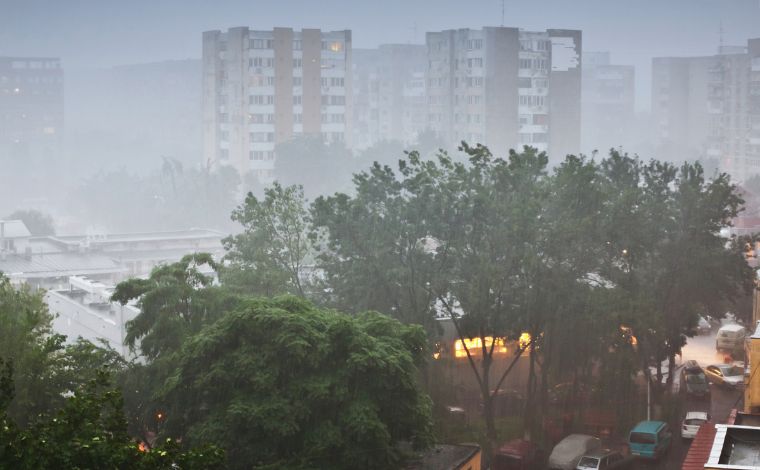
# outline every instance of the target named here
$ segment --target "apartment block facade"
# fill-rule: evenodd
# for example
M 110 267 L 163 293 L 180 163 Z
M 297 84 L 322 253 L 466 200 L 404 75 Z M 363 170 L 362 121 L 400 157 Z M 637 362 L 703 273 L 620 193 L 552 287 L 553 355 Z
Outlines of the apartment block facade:
M 625 150 L 633 145 L 632 130 L 635 125 L 635 68 L 631 66 L 611 64 L 610 52 L 588 52 L 583 55 L 582 114 L 582 152 L 589 154 L 596 150 L 606 155 L 609 149 L 621 147 Z
M 353 107 L 353 143 L 355 149 L 364 149 L 382 141 L 398 141 L 408 145 L 415 142 L 420 132 L 424 131 L 427 126 L 427 116 L 425 78 L 425 73 L 427 66 L 427 50 L 424 45 L 402 44 L 387 44 L 375 49 L 353 49 L 353 88 L 354 92 Z
M 579 153 L 581 142 L 581 77 L 582 31 L 553 29 L 541 32 L 532 32 L 506 27 L 486 27 L 482 29 L 462 29 L 427 33 L 428 67 L 427 72 L 428 126 L 452 147 L 464 140 L 471 144 L 482 143 L 499 152 L 528 145 L 547 152 L 557 161 L 568 153 Z
M 29 187 L 46 185 L 46 179 L 55 174 L 55 168 L 61 168 L 64 122 L 63 70 L 59 58 L 25 57 L 0 57 L 0 186 L 8 184 L 1 176 L 4 175 L 16 181 L 23 179 L 24 185 Z
M 202 74 L 204 159 L 211 167 L 226 165 L 234 167 L 242 176 L 251 172 L 262 181 L 271 181 L 274 175 L 276 145 L 301 135 L 320 136 L 327 142 L 341 142 L 351 146 L 352 83 L 351 78 L 351 31 L 324 32 L 317 29 L 293 30 L 289 28 L 275 28 L 270 31 L 256 31 L 242 26 L 223 31 L 208 31 L 203 33 Z
M 760 173 L 760 39 L 749 39 L 747 47 L 722 47 L 717 55 L 698 57 L 653 58 L 652 83 L 652 108 L 658 158 L 676 161 L 699 159 L 711 160 L 717 163 L 721 171 L 729 172 L 735 179 L 741 181 Z

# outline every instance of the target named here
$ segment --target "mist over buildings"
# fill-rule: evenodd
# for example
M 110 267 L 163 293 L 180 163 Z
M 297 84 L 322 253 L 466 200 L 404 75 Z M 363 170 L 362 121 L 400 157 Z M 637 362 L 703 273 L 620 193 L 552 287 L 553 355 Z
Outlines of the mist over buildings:
M 308 197 L 349 189 L 351 176 L 377 161 L 390 165 L 412 148 L 431 156 L 439 147 L 455 152 L 460 141 L 488 144 L 497 155 L 526 144 L 548 153 L 554 163 L 569 153 L 605 154 L 611 148 L 666 161 L 700 160 L 710 170 L 729 171 L 737 182 L 760 173 L 760 40 L 760 6 L 756 0 L 644 2 L 562 1 L 460 3 L 454 1 L 370 4 L 335 0 L 320 2 L 319 9 L 304 0 L 276 4 L 233 1 L 216 4 L 174 1 L 110 4 L 88 1 L 60 2 L 5 1 L 0 30 L 0 216 L 18 209 L 37 209 L 51 214 L 63 232 L 164 230 L 196 227 L 232 230 L 228 214 L 248 190 L 258 193 L 273 180 L 304 185 Z

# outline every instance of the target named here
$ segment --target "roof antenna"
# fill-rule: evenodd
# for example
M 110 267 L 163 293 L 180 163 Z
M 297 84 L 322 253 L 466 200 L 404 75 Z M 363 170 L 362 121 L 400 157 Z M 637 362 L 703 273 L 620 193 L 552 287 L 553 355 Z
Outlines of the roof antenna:
M 719 29 L 719 47 L 718 54 L 722 54 L 723 53 L 724 45 L 724 31 L 722 23 L 722 19 L 720 20 Z
M 504 27 L 505 11 L 505 0 L 501 0 L 501 27 Z

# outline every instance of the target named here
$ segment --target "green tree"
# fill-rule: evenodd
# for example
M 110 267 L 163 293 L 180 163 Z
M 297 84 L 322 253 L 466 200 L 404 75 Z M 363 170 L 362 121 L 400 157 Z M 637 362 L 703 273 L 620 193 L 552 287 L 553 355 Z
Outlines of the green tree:
M 229 465 L 234 468 L 326 468 L 334 469 L 373 468 L 399 468 L 399 454 L 396 444 L 402 439 L 423 447 L 431 440 L 430 402 L 419 389 L 415 375 L 425 350 L 425 334 L 420 327 L 406 326 L 378 313 L 365 313 L 354 317 L 327 310 L 320 310 L 297 297 L 279 297 L 274 299 L 251 299 L 206 328 L 185 343 L 177 369 L 166 382 L 163 398 L 167 407 L 166 434 L 182 435 L 188 443 L 214 443 L 227 450 Z
M 49 215 L 36 210 L 16 210 L 5 218 L 9 220 L 19 220 L 23 221 L 27 228 L 33 236 L 40 236 L 55 235 L 55 230 L 54 223 L 52 217 Z
M 223 280 L 226 285 L 238 291 L 268 296 L 285 293 L 292 293 L 303 297 L 307 294 L 308 282 L 305 266 L 313 257 L 312 241 L 309 236 L 311 229 L 311 222 L 301 186 L 283 187 L 276 181 L 272 186 L 265 189 L 264 198 L 260 200 L 249 192 L 244 203 L 233 211 L 232 220 L 242 225 L 243 232 L 223 239 L 223 244 L 228 252 L 226 258 L 230 263 L 223 271 Z

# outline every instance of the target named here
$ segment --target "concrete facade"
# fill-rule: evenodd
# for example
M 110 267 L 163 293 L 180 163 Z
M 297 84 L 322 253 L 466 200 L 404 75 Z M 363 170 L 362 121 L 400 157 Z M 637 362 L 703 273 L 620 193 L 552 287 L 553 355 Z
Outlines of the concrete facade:
M 583 61 L 582 128 L 582 150 L 588 154 L 596 150 L 606 155 L 610 148 L 617 148 L 622 146 L 624 150 L 632 146 L 632 128 L 635 124 L 635 68 L 631 66 L 611 64 L 609 51 L 584 53 Z
M 427 54 L 425 45 L 397 44 L 387 44 L 375 49 L 354 49 L 353 54 L 354 118 L 353 129 L 353 138 L 354 148 L 363 149 L 382 141 L 394 140 L 407 144 L 415 142 L 418 136 L 427 126 L 426 94 L 424 73 L 427 67 Z
M 242 176 L 250 172 L 266 183 L 273 178 L 276 145 L 302 135 L 319 135 L 327 142 L 341 142 L 351 146 L 351 31 L 323 32 L 317 29 L 293 30 L 289 28 L 276 28 L 270 31 L 255 31 L 245 27 L 236 27 L 225 32 L 209 31 L 203 33 L 202 74 L 204 161 L 211 166 L 226 165 L 234 167 Z
M 569 153 L 578 153 L 580 148 L 582 32 L 575 30 L 552 30 L 533 32 L 503 27 L 487 27 L 479 30 L 465 29 L 427 33 L 426 40 L 428 51 L 428 125 L 452 147 L 464 140 L 471 144 L 482 143 L 499 152 L 528 145 L 549 153 L 557 161 Z
M 722 171 L 730 173 L 736 180 L 743 181 L 755 174 L 760 174 L 760 38 L 749 40 L 746 47 L 723 47 L 716 55 L 700 57 L 653 58 L 652 95 L 652 109 L 658 158 L 673 161 L 700 159 L 714 160 Z

